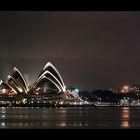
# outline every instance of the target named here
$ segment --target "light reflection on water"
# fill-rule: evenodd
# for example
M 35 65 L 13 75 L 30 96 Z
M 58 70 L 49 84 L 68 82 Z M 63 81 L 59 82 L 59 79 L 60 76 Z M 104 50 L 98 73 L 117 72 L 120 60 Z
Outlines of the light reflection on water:
M 122 123 L 121 124 L 122 128 L 130 128 L 130 108 L 126 107 L 123 107 L 122 109 L 122 113 L 121 111 L 122 115 L 121 117 Z
M 88 108 L 84 107 L 86 108 L 0 108 L 0 128 L 34 128 L 32 129 L 40 128 L 44 129 L 49 128 L 51 129 L 56 128 L 80 128 L 84 129 L 88 128 L 98 128 L 96 129 L 105 128 L 140 128 L 140 118 L 139 120 L 140 112 L 140 108 L 118 107 L 114 108 L 108 107 L 96 107 Z

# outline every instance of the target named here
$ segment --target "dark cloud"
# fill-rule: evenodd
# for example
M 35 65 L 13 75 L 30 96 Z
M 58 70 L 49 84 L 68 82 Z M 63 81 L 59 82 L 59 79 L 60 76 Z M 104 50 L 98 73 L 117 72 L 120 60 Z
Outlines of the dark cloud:
M 140 33 L 140 12 L 69 12 L 59 12 L 37 11 L 19 11 L 0 11 L 0 65 L 1 69 L 0 78 L 5 78 L 6 76 L 11 70 L 13 66 L 17 66 L 22 73 L 26 73 L 30 75 L 31 82 L 36 79 L 40 71 L 47 62 L 50 61 L 57 67 L 65 81 L 66 85 L 76 85 L 83 89 L 88 89 L 107 88 L 120 86 L 124 83 L 140 83 L 139 74 L 140 68 L 139 64 L 140 56 L 139 54 L 140 50 L 140 43 L 139 39 Z

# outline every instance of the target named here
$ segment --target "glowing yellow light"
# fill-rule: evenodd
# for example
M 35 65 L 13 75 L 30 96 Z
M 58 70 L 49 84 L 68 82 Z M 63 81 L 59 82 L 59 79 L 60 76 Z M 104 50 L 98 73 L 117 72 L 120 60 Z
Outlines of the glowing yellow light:
M 123 87 L 125 89 L 123 90 L 128 90 L 129 89 L 129 85 L 128 87 L 127 85 Z
M 63 102 L 63 101 L 61 101 L 60 103 L 62 106 Z
M 121 91 L 124 93 L 125 93 L 129 92 L 130 88 L 128 85 L 127 85 L 123 86 L 123 87 Z
M 24 92 L 23 91 L 20 87 L 19 90 L 20 92 Z
M 26 99 L 23 99 L 22 102 L 25 103 L 26 101 Z

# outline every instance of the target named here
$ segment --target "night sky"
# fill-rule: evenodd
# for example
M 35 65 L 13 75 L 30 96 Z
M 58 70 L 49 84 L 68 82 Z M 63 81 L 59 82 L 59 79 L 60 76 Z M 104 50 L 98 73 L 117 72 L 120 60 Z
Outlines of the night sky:
M 81 89 L 91 90 L 96 89 L 117 88 L 125 84 L 140 84 L 140 12 L 66 12 L 54 11 L 56 12 L 48 11 L 22 11 L 24 12 L 1 11 L 0 14 L 0 79 L 6 79 L 7 75 L 11 72 L 13 67 L 16 66 L 20 70 L 22 74 L 28 74 L 29 76 L 30 83 L 33 83 L 37 78 L 41 70 L 48 61 L 52 62 L 60 73 L 66 86 L 71 85 L 75 86 Z

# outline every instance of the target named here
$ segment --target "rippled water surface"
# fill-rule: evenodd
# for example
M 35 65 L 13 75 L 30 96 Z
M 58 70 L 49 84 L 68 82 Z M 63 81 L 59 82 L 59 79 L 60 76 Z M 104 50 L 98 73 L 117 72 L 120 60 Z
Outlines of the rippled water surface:
M 30 128 L 37 129 L 35 128 L 50 129 L 60 129 L 67 128 L 78 129 L 76 128 L 84 129 L 89 128 L 87 129 L 93 128 L 91 129 L 110 128 L 140 128 L 140 107 L 131 108 L 125 107 L 91 107 L 75 108 L 77 107 L 67 108 L 6 108 L 2 107 L 1 109 L 0 107 L 0 128 Z

